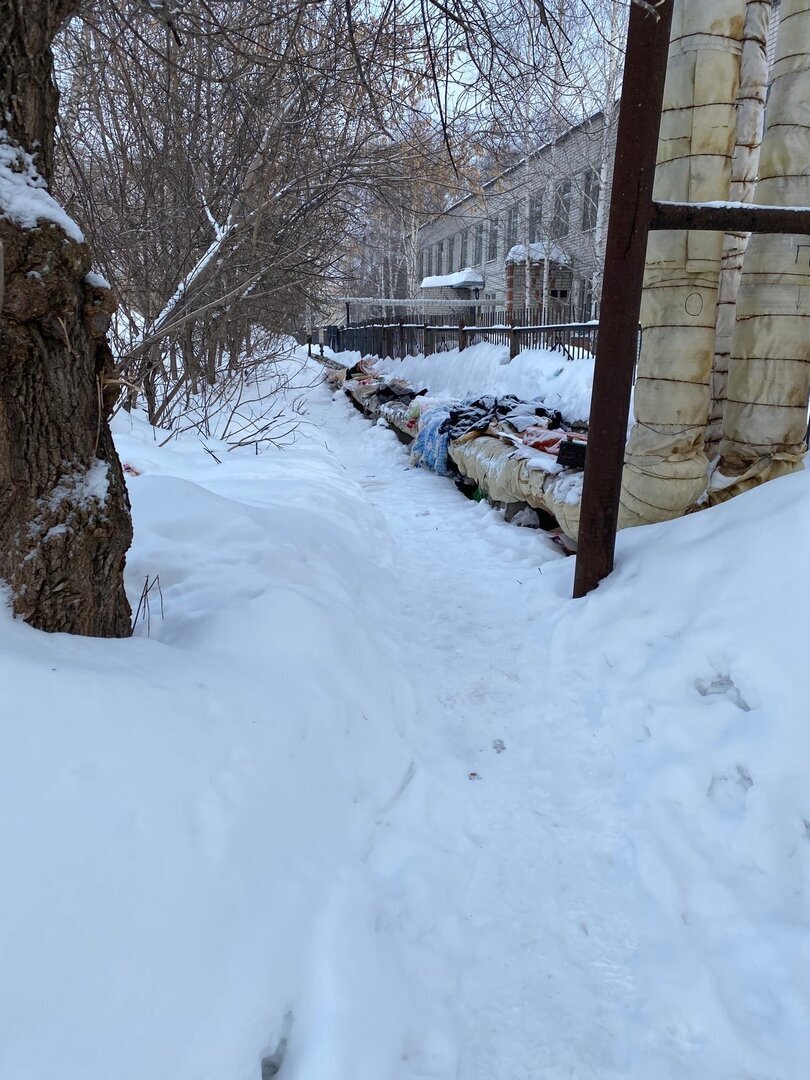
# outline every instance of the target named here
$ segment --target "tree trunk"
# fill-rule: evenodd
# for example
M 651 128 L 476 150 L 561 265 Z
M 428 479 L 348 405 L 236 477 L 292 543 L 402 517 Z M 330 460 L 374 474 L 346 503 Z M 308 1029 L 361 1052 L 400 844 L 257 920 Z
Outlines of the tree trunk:
M 131 540 L 129 505 L 122 471 L 107 423 L 117 392 L 108 384 L 114 368 L 105 336 L 115 304 L 110 290 L 86 281 L 91 261 L 88 247 L 69 236 L 60 225 L 39 217 L 35 228 L 18 226 L 4 197 L 0 230 L 5 259 L 5 286 L 0 324 L 0 575 L 8 589 L 14 612 L 38 629 L 102 636 L 127 636 L 130 632 L 130 611 L 123 585 L 124 556 Z M 35 153 L 34 164 L 47 182 L 51 179 L 58 94 L 53 82 L 50 45 L 61 23 L 76 10 L 75 0 L 0 0 L 0 105 L 7 118 L 8 148 Z

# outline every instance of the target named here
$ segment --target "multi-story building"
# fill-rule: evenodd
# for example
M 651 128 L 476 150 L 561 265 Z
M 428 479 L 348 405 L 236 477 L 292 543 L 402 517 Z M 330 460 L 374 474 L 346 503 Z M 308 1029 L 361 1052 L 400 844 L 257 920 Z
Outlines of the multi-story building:
M 424 296 L 477 302 L 479 306 L 511 309 L 542 307 L 544 321 L 588 320 L 596 315 L 600 292 L 618 113 L 616 106 L 606 115 L 599 111 L 550 142 L 528 153 L 521 161 L 484 184 L 479 191 L 462 198 L 421 228 L 419 235 L 418 268 Z M 767 39 L 767 58 L 772 63 L 782 0 L 773 0 Z
M 420 229 L 418 258 L 423 295 L 477 300 L 484 306 L 509 308 L 543 307 L 549 318 L 592 318 L 598 296 L 615 141 L 617 109 L 608 119 L 600 111 L 532 153 L 482 186 L 480 190 L 457 201 Z

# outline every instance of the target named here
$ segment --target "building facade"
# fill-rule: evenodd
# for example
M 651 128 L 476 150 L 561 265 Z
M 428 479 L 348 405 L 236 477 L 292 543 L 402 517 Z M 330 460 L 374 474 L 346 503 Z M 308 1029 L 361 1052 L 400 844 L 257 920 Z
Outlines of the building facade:
M 618 110 L 614 109 L 610 117 L 597 113 L 486 183 L 481 190 L 456 202 L 419 230 L 418 269 L 423 295 L 474 300 L 483 308 L 521 309 L 527 307 L 543 309 L 548 321 L 592 318 L 596 312 L 600 284 Z M 478 289 L 469 284 L 480 279 Z
M 457 299 L 481 310 L 500 309 L 515 312 L 525 308 L 540 309 L 543 322 L 590 320 L 598 315 L 618 115 L 618 101 L 609 113 L 598 112 L 546 144 L 530 152 L 525 158 L 483 185 L 480 190 L 457 201 L 419 230 L 417 274 L 423 297 Z M 774 0 L 770 6 L 765 54 L 771 68 L 781 12 L 781 0 Z

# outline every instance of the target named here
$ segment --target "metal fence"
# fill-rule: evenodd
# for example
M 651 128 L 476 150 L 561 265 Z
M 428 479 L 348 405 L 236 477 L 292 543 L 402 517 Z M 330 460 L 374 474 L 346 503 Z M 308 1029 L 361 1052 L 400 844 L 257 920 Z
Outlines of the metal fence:
M 427 355 L 455 349 L 462 350 L 477 343 L 488 342 L 508 347 L 512 358 L 525 349 L 542 348 L 559 351 L 571 360 L 595 354 L 598 331 L 598 322 L 572 322 L 545 324 L 532 320 L 540 313 L 530 309 L 522 312 L 477 312 L 469 323 L 463 319 L 455 323 L 444 322 L 440 316 L 414 321 L 403 320 L 395 322 L 369 321 L 340 328 L 332 327 L 322 331 L 321 340 L 337 351 L 343 350 L 358 351 L 363 355 L 397 358 L 413 355 Z

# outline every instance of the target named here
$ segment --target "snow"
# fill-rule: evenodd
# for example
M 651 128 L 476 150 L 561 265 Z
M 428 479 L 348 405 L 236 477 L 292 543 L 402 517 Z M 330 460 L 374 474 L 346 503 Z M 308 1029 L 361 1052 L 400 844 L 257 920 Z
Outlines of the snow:
M 531 349 L 523 350 L 510 362 L 508 347 L 484 342 L 469 347 L 461 352 L 457 349 L 434 355 L 381 360 L 375 366 L 385 374 L 404 379 L 416 388 L 428 388 L 432 396 L 448 400 L 487 394 L 503 395 L 512 394 L 526 400 L 542 399 L 547 408 L 558 409 L 568 421 L 588 420 L 595 358 L 589 356 L 571 361 L 566 354 L 558 350 Z
M 90 287 L 98 288 L 111 289 L 111 286 L 107 279 L 97 272 L 91 271 L 85 275 L 85 280 Z
M 531 242 L 529 246 L 529 256 L 530 262 L 549 261 L 565 266 L 569 266 L 571 261 L 569 256 L 560 245 L 553 242 L 549 244 L 542 242 Z M 526 247 L 522 243 L 512 247 L 507 254 L 505 263 L 524 263 L 526 258 Z
M 237 226 L 230 214 L 225 225 L 221 227 L 214 223 L 215 234 L 207 249 L 183 279 L 178 282 L 174 292 L 156 317 L 152 320 L 150 334 L 153 335 L 163 328 L 173 312 L 184 298 L 193 284 L 205 271 L 222 250 Z M 131 352 L 143 345 L 145 341 L 149 340 L 149 336 L 142 335 L 132 342 Z
M 75 527 L 87 527 L 86 517 L 76 518 L 76 511 L 91 512 L 105 506 L 109 491 L 109 468 L 107 463 L 95 458 L 88 469 L 66 469 L 64 477 L 37 505 L 40 512 L 29 526 L 30 537 L 42 536 L 42 543 L 53 539 Z M 43 515 L 51 519 L 58 510 L 64 518 L 62 523 L 47 528 Z
M 60 505 L 66 503 L 75 508 L 84 509 L 90 508 L 95 504 L 105 504 L 109 490 L 109 476 L 107 463 L 95 458 L 89 469 L 69 472 L 63 480 L 53 488 L 47 500 L 47 509 L 52 512 L 58 509 Z
M 5 129 L 0 129 L 0 215 L 8 218 L 24 230 L 38 228 L 41 221 L 47 221 L 59 225 L 71 239 L 81 243 L 84 237 L 78 225 L 59 205 L 48 192 L 46 182 L 37 171 L 33 157 L 11 142 Z
M 409 465 L 395 436 L 319 385 L 309 391 L 309 419 L 295 445 L 259 455 L 238 449 L 215 463 L 191 432 L 162 447 L 142 417 L 117 415 L 115 434 L 128 474 L 136 531 L 127 574 L 132 599 L 159 573 L 165 619 L 152 592 L 151 628 L 124 642 L 40 635 L 0 611 L 0 857 L 3 864 L 0 1077 L 21 1080 L 63 1075 L 88 1080 L 260 1080 L 260 1061 L 284 1047 L 283 1080 L 740 1080 L 794 1080 L 805 1075 L 810 1046 L 810 814 L 805 617 L 810 598 L 803 539 L 810 525 L 810 476 L 798 473 L 681 520 L 620 533 L 615 573 L 585 600 L 570 600 L 573 567 L 539 531 L 508 526 L 493 508 L 465 500 L 446 479 Z
M 670 207 L 690 207 L 720 209 L 737 209 L 749 211 L 763 210 L 768 211 L 792 211 L 803 213 L 810 211 L 810 207 L 790 205 L 766 204 L 736 200 L 715 200 L 691 202 L 684 202 L 664 200 L 658 200 L 660 205 Z
M 413 700 L 385 627 L 384 597 L 390 569 L 382 520 L 320 439 L 271 456 L 223 454 L 219 467 L 191 437 L 160 449 L 143 419 L 118 414 L 115 435 L 125 463 L 141 474 L 128 476 L 137 535 L 127 568 L 133 607 L 147 576 L 160 575 L 165 621 L 153 592 L 150 640 L 142 622 L 133 640 L 110 642 L 41 635 L 0 614 L 0 679 L 3 685 L 0 838 L 4 875 L 0 922 L 2 960 L 0 1075 L 15 1080 L 62 1074 L 87 1078 L 258 1078 L 260 1057 L 275 1050 L 288 1010 L 301 999 L 315 942 L 345 882 L 362 882 L 376 814 L 391 800 L 411 757 L 396 728 Z M 355 600 L 366 589 L 370 594 L 358 626 Z
M 460 287 L 483 288 L 484 280 L 479 271 L 468 267 L 453 273 L 442 275 L 426 276 L 421 283 L 421 288 Z

